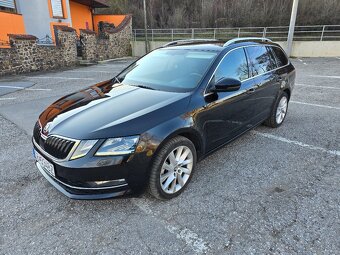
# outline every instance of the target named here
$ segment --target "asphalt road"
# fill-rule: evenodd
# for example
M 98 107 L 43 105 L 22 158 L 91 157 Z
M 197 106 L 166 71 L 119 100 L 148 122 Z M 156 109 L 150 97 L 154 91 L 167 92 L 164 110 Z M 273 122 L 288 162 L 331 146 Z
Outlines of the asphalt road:
M 109 78 L 127 65 L 130 61 L 111 62 L 94 66 L 63 71 L 9 77 L 0 79 L 0 114 L 0 206 L 0 254 L 240 254 L 339 254 L 340 246 L 340 58 L 293 59 L 297 72 L 297 83 L 290 102 L 289 112 L 284 124 L 278 130 L 260 126 L 218 151 L 199 163 L 188 189 L 178 198 L 163 203 L 145 194 L 141 196 L 97 201 L 82 201 L 70 200 L 59 192 L 44 179 L 36 168 L 32 157 L 31 134 L 33 126 L 40 112 L 49 104 L 63 95 Z M 33 82 L 34 86 L 16 89 L 5 95 L 3 86 L 15 86 L 11 82 Z

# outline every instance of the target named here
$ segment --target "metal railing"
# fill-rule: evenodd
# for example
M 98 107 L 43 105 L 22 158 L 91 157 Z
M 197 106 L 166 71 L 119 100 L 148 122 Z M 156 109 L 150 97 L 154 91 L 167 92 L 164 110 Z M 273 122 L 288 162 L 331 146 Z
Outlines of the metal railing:
M 48 35 L 44 36 L 46 37 L 40 38 L 39 37 L 36 41 L 38 46 L 39 45 L 49 46 L 53 46 L 55 45 L 53 39 L 53 38 Z
M 265 37 L 277 41 L 283 41 L 287 40 L 288 34 L 289 26 L 278 26 L 276 27 L 246 27 L 224 28 L 185 28 L 163 29 L 148 29 L 147 31 L 148 39 L 152 41 L 169 41 L 192 38 L 193 39 L 205 38 L 227 40 L 237 37 Z M 340 40 L 340 25 L 317 25 L 313 26 L 295 26 L 294 40 L 311 41 Z M 133 36 L 135 41 L 145 39 L 145 29 L 133 29 Z

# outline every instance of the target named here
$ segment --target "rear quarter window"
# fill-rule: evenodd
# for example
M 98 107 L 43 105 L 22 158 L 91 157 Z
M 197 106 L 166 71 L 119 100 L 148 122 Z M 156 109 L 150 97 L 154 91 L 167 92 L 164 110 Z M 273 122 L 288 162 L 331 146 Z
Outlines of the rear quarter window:
M 284 66 L 288 64 L 288 57 L 287 59 L 285 52 L 284 54 L 283 50 L 278 47 L 271 47 L 273 51 L 276 56 L 277 62 L 278 67 Z

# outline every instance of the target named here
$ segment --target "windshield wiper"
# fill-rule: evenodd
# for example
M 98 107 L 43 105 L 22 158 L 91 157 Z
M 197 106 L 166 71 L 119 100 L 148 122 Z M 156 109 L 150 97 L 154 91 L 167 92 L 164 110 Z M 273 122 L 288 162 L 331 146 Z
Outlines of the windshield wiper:
M 113 79 L 120 84 L 121 84 L 120 80 L 116 77 L 118 76 L 115 76 Z
M 137 87 L 146 89 L 155 90 L 154 88 L 144 85 L 134 84 L 128 84 L 128 85 Z

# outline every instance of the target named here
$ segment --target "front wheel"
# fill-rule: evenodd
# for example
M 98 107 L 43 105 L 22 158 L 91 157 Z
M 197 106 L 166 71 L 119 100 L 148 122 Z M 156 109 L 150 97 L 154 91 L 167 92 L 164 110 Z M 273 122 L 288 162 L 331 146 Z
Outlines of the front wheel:
M 195 146 L 189 139 L 181 136 L 177 136 L 168 141 L 158 152 L 155 157 L 151 170 L 149 184 L 149 193 L 159 199 L 170 199 L 178 195 L 183 191 L 190 181 L 192 176 L 193 171 L 196 165 L 197 157 Z
M 285 92 L 283 92 L 274 105 L 274 106 L 271 112 L 271 116 L 264 122 L 265 125 L 270 127 L 275 128 L 279 127 L 283 122 L 286 116 L 288 108 L 288 101 L 289 103 L 288 94 Z

